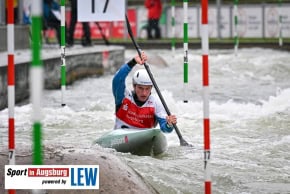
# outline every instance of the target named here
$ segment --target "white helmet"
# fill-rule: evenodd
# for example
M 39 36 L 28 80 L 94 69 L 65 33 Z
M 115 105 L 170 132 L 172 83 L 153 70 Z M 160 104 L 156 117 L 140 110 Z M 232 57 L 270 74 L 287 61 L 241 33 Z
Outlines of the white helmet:
M 141 70 L 137 70 L 134 74 L 133 79 L 133 84 L 144 85 L 153 85 L 151 80 L 146 70 L 144 69 L 139 69 Z

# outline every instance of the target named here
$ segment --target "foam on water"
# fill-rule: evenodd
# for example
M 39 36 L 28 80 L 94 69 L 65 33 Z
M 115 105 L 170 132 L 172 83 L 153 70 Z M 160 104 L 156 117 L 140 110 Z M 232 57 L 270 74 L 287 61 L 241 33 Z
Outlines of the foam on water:
M 286 52 L 276 51 L 268 49 L 241 49 L 237 57 L 230 50 L 211 50 L 210 55 L 210 109 L 212 181 L 213 193 L 289 193 L 290 175 L 290 79 L 290 54 Z M 167 62 L 168 67 L 150 66 L 157 83 L 172 114 L 176 114 L 178 118 L 178 127 L 185 139 L 195 147 L 182 147 L 175 132 L 166 135 L 169 144 L 168 151 L 163 155 L 157 158 L 141 157 L 113 152 L 134 168 L 141 174 L 162 193 L 202 193 L 204 177 L 203 162 L 203 99 L 201 54 L 200 50 L 189 53 L 189 66 L 188 103 L 184 103 L 183 62 L 183 51 L 177 49 L 174 58 L 169 50 L 158 51 L 159 55 Z M 114 122 L 114 101 L 111 91 L 112 74 L 97 78 L 90 78 L 79 81 L 67 87 L 66 96 L 67 106 L 61 107 L 60 102 L 61 92 L 57 90 L 44 91 L 43 116 L 44 145 L 53 146 L 60 145 L 77 148 L 90 148 L 93 141 L 104 133 L 112 129 Z M 31 104 L 15 107 L 16 149 L 24 145 L 31 145 Z M 0 111 L 0 152 L 7 152 L 8 109 Z M 126 52 L 126 59 L 131 58 L 137 52 L 130 50 Z M 131 86 L 131 79 L 127 79 L 128 85 Z M 154 49 L 150 54 L 157 53 Z M 152 95 L 157 95 L 154 90 Z

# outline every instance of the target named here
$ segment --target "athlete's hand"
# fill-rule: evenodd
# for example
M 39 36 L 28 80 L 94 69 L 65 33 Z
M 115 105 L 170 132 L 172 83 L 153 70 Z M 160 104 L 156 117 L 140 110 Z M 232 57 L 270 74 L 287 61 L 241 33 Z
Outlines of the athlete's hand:
M 137 63 L 138 64 L 142 65 L 143 64 L 147 61 L 147 56 L 143 50 L 141 53 L 141 58 L 140 58 L 138 53 L 135 57 L 136 58 L 134 58 Z
M 177 123 L 177 117 L 174 115 L 169 115 L 171 116 L 166 116 L 166 120 L 168 124 L 168 125 L 172 125 Z

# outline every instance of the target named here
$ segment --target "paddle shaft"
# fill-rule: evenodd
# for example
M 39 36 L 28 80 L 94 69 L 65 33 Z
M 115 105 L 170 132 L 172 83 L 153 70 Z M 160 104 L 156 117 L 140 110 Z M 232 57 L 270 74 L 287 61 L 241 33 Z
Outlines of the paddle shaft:
M 167 114 L 168 115 L 170 116 L 171 114 L 167 105 L 160 91 L 152 74 L 150 70 L 149 66 L 145 61 L 144 65 L 147 72 L 150 78 L 157 93 L 164 107 Z M 139 46 L 136 42 L 133 36 L 133 35 L 129 21 L 127 15 L 126 16 L 126 21 L 129 35 L 137 51 L 140 58 L 141 58 L 141 50 Z M 186 146 L 189 145 L 183 138 L 176 124 L 173 124 L 173 126 L 177 134 L 180 141 L 180 143 L 182 146 Z

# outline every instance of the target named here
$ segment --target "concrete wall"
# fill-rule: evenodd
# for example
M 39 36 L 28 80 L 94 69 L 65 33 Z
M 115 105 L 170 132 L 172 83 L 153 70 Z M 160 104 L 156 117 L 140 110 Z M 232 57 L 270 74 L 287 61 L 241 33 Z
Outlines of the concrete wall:
M 18 44 L 15 44 L 15 49 L 25 49 L 30 48 L 30 32 L 29 25 L 14 25 L 14 41 Z M 7 26 L 5 25 L 0 25 L 0 52 L 5 51 L 7 51 Z
M 72 84 L 75 80 L 90 76 L 101 76 L 101 75 L 114 73 L 124 62 L 125 58 L 125 52 L 124 47 L 118 46 L 95 46 L 86 48 L 79 46 L 78 48 L 68 49 L 66 52 L 66 68 L 67 72 L 66 77 L 67 85 Z M 20 61 L 15 63 L 15 100 L 17 104 L 28 98 L 30 93 L 29 88 L 29 72 L 31 63 L 30 60 L 30 51 L 18 51 L 17 57 L 19 58 L 19 55 L 25 55 L 14 61 Z M 59 49 L 44 49 L 42 53 L 43 57 L 44 77 L 44 89 L 56 89 L 61 87 L 60 79 L 61 79 L 60 67 L 62 63 L 60 58 Z M 7 107 L 7 65 L 0 64 L 0 110 Z M 0 57 L 5 58 L 4 53 Z

